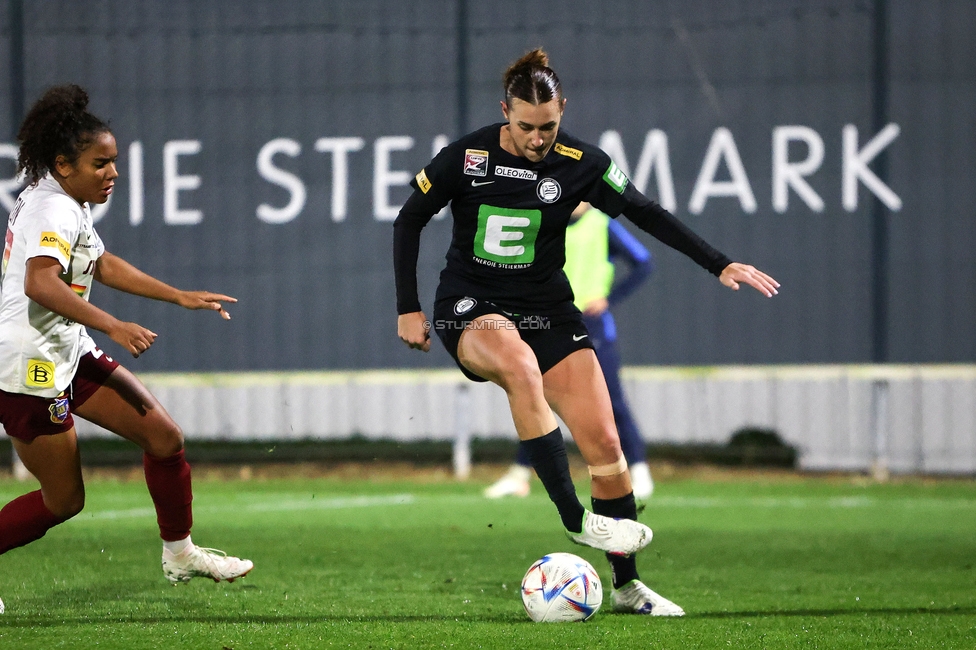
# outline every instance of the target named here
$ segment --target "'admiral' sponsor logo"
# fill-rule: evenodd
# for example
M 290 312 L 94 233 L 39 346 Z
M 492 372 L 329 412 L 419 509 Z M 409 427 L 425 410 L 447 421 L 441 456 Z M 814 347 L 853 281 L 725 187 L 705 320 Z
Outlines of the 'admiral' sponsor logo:
M 568 147 L 559 143 L 555 143 L 554 151 L 558 154 L 572 158 L 578 161 L 582 159 L 583 152 L 577 149 Z
M 486 176 L 487 174 L 489 151 L 466 149 L 464 161 L 463 173 L 467 175 L 478 176 Z
M 540 200 L 550 204 L 555 202 L 561 197 L 561 187 L 557 181 L 551 178 L 546 178 L 541 181 L 537 187 L 537 194 Z
M 497 176 L 533 181 L 537 180 L 538 174 L 534 171 L 497 165 L 493 173 Z
M 65 257 L 70 257 L 70 245 L 61 237 L 56 232 L 46 231 L 41 233 L 40 246 L 57 248 Z
M 420 190 L 425 194 L 429 191 L 432 185 L 425 173 L 425 169 L 423 169 L 416 175 L 415 179 Z

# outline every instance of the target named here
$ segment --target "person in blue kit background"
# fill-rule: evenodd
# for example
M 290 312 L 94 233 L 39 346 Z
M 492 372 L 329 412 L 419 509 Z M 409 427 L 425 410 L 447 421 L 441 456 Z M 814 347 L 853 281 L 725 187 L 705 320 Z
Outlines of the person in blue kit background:
M 618 222 L 584 201 L 574 210 L 570 224 L 566 231 L 566 262 L 564 269 L 574 293 L 575 304 L 583 313 L 583 318 L 605 378 L 611 399 L 613 413 L 623 452 L 629 467 L 634 495 L 638 499 L 648 499 L 653 491 L 653 480 L 646 459 L 645 445 L 627 402 L 620 379 L 620 362 L 615 321 L 609 308 L 631 294 L 654 271 L 654 261 L 650 252 Z M 521 446 L 514 462 L 505 475 L 485 490 L 485 497 L 526 496 L 530 493 L 531 463 Z M 627 264 L 630 272 L 615 281 L 615 265 L 617 261 Z

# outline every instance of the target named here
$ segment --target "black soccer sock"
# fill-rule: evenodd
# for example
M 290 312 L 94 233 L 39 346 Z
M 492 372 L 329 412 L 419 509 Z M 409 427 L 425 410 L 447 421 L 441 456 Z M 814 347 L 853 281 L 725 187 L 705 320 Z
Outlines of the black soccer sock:
M 520 448 L 525 450 L 532 466 L 542 482 L 551 500 L 556 506 L 565 528 L 571 532 L 578 533 L 582 531 L 582 523 L 585 510 L 577 497 L 570 473 L 568 459 L 564 441 L 559 426 L 556 429 L 542 437 L 520 441 Z
M 634 496 L 632 492 L 623 497 L 608 500 L 592 498 L 593 513 L 618 519 L 624 519 L 637 520 L 637 509 Z M 626 557 L 608 554 L 606 556 L 611 566 L 613 587 L 616 589 L 639 577 L 636 565 L 636 554 Z

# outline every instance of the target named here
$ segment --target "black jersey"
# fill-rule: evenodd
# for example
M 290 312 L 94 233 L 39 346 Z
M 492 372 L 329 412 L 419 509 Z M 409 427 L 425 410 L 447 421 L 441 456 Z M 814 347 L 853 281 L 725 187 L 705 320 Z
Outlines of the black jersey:
M 500 147 L 500 133 L 505 123 L 497 123 L 474 132 L 445 147 L 410 183 L 416 189 L 400 212 L 395 224 L 395 262 L 399 314 L 420 311 L 416 288 L 416 264 L 420 229 L 450 201 L 454 220 L 453 236 L 437 297 L 472 296 L 524 313 L 555 313 L 574 310 L 572 290 L 562 269 L 565 262 L 565 233 L 572 211 L 584 200 L 613 218 L 623 213 L 643 229 L 686 254 L 716 275 L 730 260 L 704 242 L 661 207 L 644 197 L 603 151 L 560 130 L 554 144 L 542 161 L 534 163 L 506 151 Z

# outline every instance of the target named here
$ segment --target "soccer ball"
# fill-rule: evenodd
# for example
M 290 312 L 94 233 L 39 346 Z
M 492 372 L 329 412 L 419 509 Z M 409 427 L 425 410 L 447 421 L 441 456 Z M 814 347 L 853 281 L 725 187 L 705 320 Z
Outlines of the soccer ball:
M 559 552 L 548 554 L 531 565 L 522 581 L 521 588 L 522 601 L 527 614 L 534 622 L 561 622 L 584 621 L 596 614 L 602 604 L 603 594 L 601 582 L 597 573 L 589 562 L 573 554 Z

